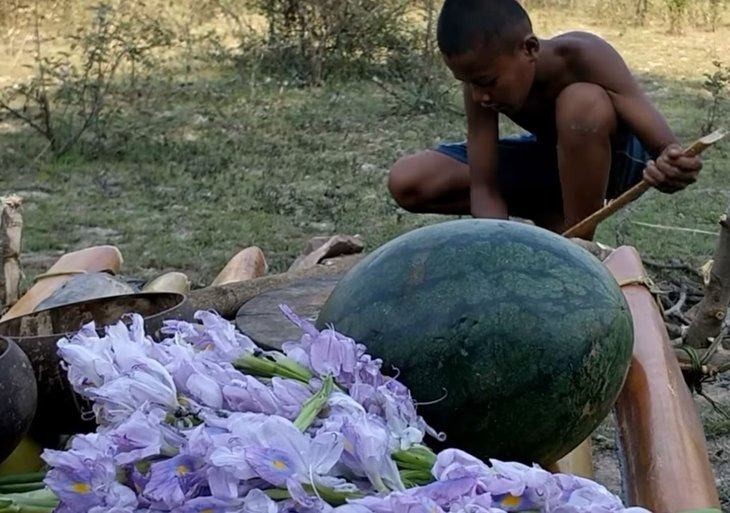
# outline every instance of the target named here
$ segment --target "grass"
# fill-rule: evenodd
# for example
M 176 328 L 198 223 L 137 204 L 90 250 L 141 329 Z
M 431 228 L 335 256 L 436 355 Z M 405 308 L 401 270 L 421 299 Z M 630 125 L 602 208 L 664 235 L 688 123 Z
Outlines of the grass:
M 74 151 L 61 159 L 37 158 L 45 142 L 8 119 L 0 125 L 0 190 L 30 193 L 25 207 L 24 256 L 54 258 L 59 252 L 107 242 L 119 246 L 125 257 L 125 273 L 145 279 L 171 269 L 187 272 L 197 286 L 206 284 L 238 249 L 256 244 L 265 251 L 272 271 L 284 271 L 311 236 L 337 233 L 362 234 L 371 249 L 402 232 L 440 218 L 405 213 L 390 200 L 385 187 L 388 167 L 401 155 L 431 146 L 442 139 L 462 139 L 465 125 L 461 116 L 450 111 L 422 113 L 411 110 L 372 82 L 334 82 L 318 88 L 299 88 L 274 80 L 257 80 L 228 66 L 207 65 L 196 73 L 162 73 L 154 80 L 138 85 L 140 99 L 133 104 L 117 98 L 121 113 L 109 121 L 105 131 L 107 139 L 92 145 L 94 151 Z M 701 92 L 702 72 L 711 71 L 711 61 L 730 51 L 726 27 L 715 33 L 695 31 L 680 37 L 667 35 L 662 25 L 643 29 L 600 26 L 583 17 L 536 10 L 533 15 L 538 33 L 545 36 L 573 28 L 594 31 L 607 38 L 623 53 L 683 141 L 698 137 L 707 102 Z M 644 255 L 657 259 L 681 258 L 697 266 L 711 255 L 715 237 L 639 226 L 634 221 L 715 231 L 717 219 L 730 199 L 727 152 L 715 149 L 707 158 L 701 181 L 685 192 L 670 196 L 651 192 L 628 211 L 602 226 L 597 237 L 610 245 L 619 242 L 635 245 Z M 51 260 L 27 258 L 26 274 L 41 273 Z M 455 110 L 459 109 L 456 86 L 444 75 L 442 87 L 452 87 Z M 390 84 L 389 89 L 407 89 L 408 85 Z

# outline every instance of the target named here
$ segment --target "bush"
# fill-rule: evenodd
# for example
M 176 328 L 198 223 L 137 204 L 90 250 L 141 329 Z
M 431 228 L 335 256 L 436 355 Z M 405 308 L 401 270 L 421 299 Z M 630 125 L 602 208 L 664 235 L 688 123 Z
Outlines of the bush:
M 70 53 L 60 48 L 46 55 L 44 44 L 54 39 L 42 37 L 40 30 L 41 13 L 34 8 L 35 25 L 34 72 L 30 79 L 7 88 L 0 97 L 0 109 L 19 119 L 46 139 L 51 152 L 58 157 L 69 151 L 88 129 L 94 130 L 98 139 L 102 137 L 104 114 L 110 111 L 109 96 L 121 66 L 128 65 L 133 78 L 138 69 L 148 64 L 148 55 L 153 49 L 168 45 L 172 36 L 159 21 L 145 16 L 133 9 L 127 9 L 122 1 L 117 5 L 102 3 L 92 8 L 92 21 L 64 39 L 60 47 L 67 43 Z
M 267 26 L 263 50 L 257 50 L 260 62 L 274 70 L 287 70 L 295 79 L 311 84 L 319 84 L 332 75 L 364 76 L 376 65 L 386 60 L 393 49 L 402 47 L 406 35 L 404 19 L 409 2 L 405 0 L 251 0 L 251 8 L 266 18 Z

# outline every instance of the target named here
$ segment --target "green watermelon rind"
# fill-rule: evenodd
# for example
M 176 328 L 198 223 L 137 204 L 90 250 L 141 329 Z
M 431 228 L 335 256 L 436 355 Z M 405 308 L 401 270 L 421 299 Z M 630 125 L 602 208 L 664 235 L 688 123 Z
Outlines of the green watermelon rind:
M 606 418 L 625 380 L 633 344 L 633 328 L 627 303 L 609 271 L 591 254 L 559 236 L 531 226 L 505 221 L 481 220 L 457 220 L 417 229 L 393 240 L 371 253 L 342 278 L 319 314 L 318 327 L 327 324 L 367 345 L 372 354 L 397 367 L 401 381 L 417 392 L 416 401 L 429 403 L 447 395 L 443 401 L 418 407 L 428 422 L 477 456 L 550 464 L 577 446 Z M 445 383 L 433 379 L 434 373 L 446 367 L 457 371 L 443 373 Z M 519 394 L 507 392 L 519 380 Z M 444 339 L 444 325 L 449 326 L 449 340 Z M 551 441 L 545 441 L 545 433 L 551 433 Z M 533 286 L 538 277 L 541 287 Z

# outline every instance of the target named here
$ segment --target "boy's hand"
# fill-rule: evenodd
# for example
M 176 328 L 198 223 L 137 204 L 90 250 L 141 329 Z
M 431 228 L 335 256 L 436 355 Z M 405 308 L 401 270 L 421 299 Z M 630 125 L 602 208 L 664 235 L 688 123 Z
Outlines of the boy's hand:
M 702 163 L 699 157 L 684 156 L 682 147 L 676 144 L 673 144 L 666 147 L 659 157 L 655 160 L 648 161 L 643 177 L 646 182 L 663 192 L 668 193 L 673 193 L 683 189 L 697 180 L 697 176 L 702 167 Z

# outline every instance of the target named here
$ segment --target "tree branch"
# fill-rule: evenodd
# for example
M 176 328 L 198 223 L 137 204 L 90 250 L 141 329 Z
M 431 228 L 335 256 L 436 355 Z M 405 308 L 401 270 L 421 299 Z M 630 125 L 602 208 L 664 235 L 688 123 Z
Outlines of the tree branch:
M 711 269 L 709 282 L 705 288 L 705 294 L 698 306 L 696 315 L 687 333 L 687 345 L 696 348 L 707 348 L 710 344 L 709 339 L 718 335 L 726 318 L 730 296 L 730 204 L 727 211 L 720 221 L 720 234 L 714 256 L 714 262 Z

